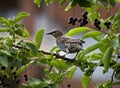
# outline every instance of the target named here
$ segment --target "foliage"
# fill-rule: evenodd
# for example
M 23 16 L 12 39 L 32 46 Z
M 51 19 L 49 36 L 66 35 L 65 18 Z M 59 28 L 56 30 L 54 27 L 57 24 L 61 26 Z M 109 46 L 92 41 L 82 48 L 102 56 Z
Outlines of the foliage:
M 69 5 L 65 8 L 65 12 L 77 5 L 84 8 L 84 10 L 88 12 L 87 16 L 90 20 L 91 27 L 92 26 L 96 26 L 93 28 L 87 27 L 82 25 L 82 26 L 76 28 L 70 29 L 70 31 L 65 35 L 70 36 L 75 36 L 73 35 L 84 33 L 84 34 L 81 39 L 91 38 L 95 39 L 96 43 L 87 47 L 87 48 L 82 51 L 80 51 L 76 59 L 74 60 L 68 60 L 69 58 L 60 57 L 58 54 L 59 49 L 55 46 L 51 51 L 52 52 L 44 52 L 39 50 L 42 40 L 44 36 L 44 29 L 40 29 L 36 34 L 34 41 L 32 41 L 28 39 L 30 36 L 27 30 L 24 26 L 23 24 L 19 23 L 19 21 L 23 19 L 25 17 L 29 16 L 29 14 L 25 12 L 23 12 L 19 13 L 16 17 L 7 19 L 2 17 L 0 19 L 1 26 L 0 29 L 0 33 L 6 33 L 9 35 L 5 36 L 1 36 L 0 39 L 0 68 L 1 66 L 0 76 L 5 79 L 10 79 L 14 80 L 18 85 L 20 81 L 18 77 L 27 67 L 34 64 L 36 66 L 40 64 L 46 65 L 49 67 L 44 70 L 45 72 L 45 76 L 42 80 L 35 78 L 29 77 L 29 79 L 27 75 L 24 75 L 26 81 L 28 81 L 28 84 L 23 84 L 22 83 L 21 88 L 58 88 L 58 86 L 62 83 L 65 78 L 68 78 L 68 80 L 71 80 L 77 68 L 80 68 L 84 75 L 82 78 L 82 84 L 83 88 L 87 88 L 90 82 L 90 79 L 93 73 L 96 69 L 96 67 L 103 67 L 103 74 L 108 73 L 108 69 L 113 69 L 113 73 L 111 77 L 111 80 L 106 80 L 106 82 L 102 84 L 98 84 L 97 83 L 96 88 L 112 88 L 112 86 L 120 84 L 120 63 L 117 61 L 120 57 L 120 25 L 119 27 L 120 21 L 120 13 L 119 11 L 116 13 L 110 16 L 105 19 L 102 19 L 99 12 L 98 13 L 99 8 L 103 6 L 106 10 L 106 13 L 112 5 L 113 8 L 118 2 L 119 4 L 120 0 L 69 0 Z M 48 5 L 55 2 L 57 0 L 45 0 L 46 5 Z M 38 5 L 39 8 L 41 6 L 40 5 L 43 0 L 34 0 L 34 3 Z M 68 0 L 59 0 L 60 5 L 62 6 Z M 114 82 L 113 78 L 115 77 L 118 81 L 119 82 Z M 50 70 L 54 67 L 54 71 Z M 96 50 L 100 51 L 98 52 L 94 51 Z M 107 24 L 110 23 L 110 25 Z

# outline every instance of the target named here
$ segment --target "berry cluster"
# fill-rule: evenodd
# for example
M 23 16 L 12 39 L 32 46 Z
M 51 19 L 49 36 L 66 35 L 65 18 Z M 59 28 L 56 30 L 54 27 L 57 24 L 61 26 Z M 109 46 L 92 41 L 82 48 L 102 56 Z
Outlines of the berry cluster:
M 99 30 L 101 30 L 100 24 L 101 22 L 97 19 L 95 19 L 94 22 L 94 26 Z
M 107 28 L 108 30 L 110 28 L 111 22 L 105 22 L 104 24 Z
M 101 30 L 100 24 L 101 22 L 97 19 L 95 19 L 94 22 L 94 26 L 99 30 Z M 108 30 L 110 28 L 111 22 L 105 22 L 104 24 L 107 28 Z
M 75 25 L 76 21 L 77 22 L 81 25 L 79 26 L 86 26 L 84 25 L 88 24 L 87 18 L 88 12 L 84 12 L 82 15 L 82 18 L 80 18 L 74 17 L 76 18 L 71 17 L 69 18 L 68 23 L 74 25 Z
M 25 81 L 28 81 L 28 75 L 26 74 L 24 75 Z
M 16 82 L 16 84 L 19 84 L 21 80 L 20 81 L 20 77 L 19 79 L 16 73 L 16 71 L 14 71 L 13 73 L 12 71 L 13 78 Z M 28 77 L 26 73 L 24 76 L 26 82 L 27 80 L 28 82 Z M 9 68 L 12 70 L 15 68 L 13 67 Z
M 78 21 L 78 18 L 69 17 L 68 23 L 74 25 L 76 24 L 74 23 Z

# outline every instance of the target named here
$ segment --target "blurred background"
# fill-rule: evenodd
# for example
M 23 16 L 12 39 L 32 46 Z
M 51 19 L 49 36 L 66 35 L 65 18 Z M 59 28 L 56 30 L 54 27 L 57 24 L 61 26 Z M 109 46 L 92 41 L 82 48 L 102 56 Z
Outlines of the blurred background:
M 29 31 L 31 35 L 31 39 L 33 39 L 35 35 L 35 34 L 39 29 L 44 28 L 46 33 L 54 29 L 59 29 L 65 33 L 71 29 L 72 28 L 80 26 L 78 25 L 73 26 L 68 24 L 68 18 L 71 16 L 80 18 L 82 14 L 83 11 L 79 6 L 75 7 L 69 11 L 67 12 L 64 11 L 65 8 L 68 3 L 64 4 L 61 8 L 59 5 L 58 0 L 56 1 L 57 2 L 48 6 L 45 5 L 45 3 L 42 3 L 41 8 L 38 8 L 33 2 L 33 0 L 1 0 L 0 5 L 0 17 L 2 17 L 11 18 L 15 16 L 21 11 L 25 11 L 31 14 L 29 15 L 31 16 L 24 18 L 26 19 L 22 20 L 22 23 L 24 23 L 26 27 Z M 96 68 L 96 70 L 91 78 L 92 81 L 91 82 L 89 88 L 93 88 L 94 87 L 96 83 L 103 82 L 107 79 L 111 79 L 111 76 L 113 71 L 111 70 L 106 74 L 103 75 L 102 72 L 103 69 L 101 68 Z M 70 84 L 71 84 L 71 88 L 82 88 L 81 85 L 80 81 L 83 74 L 80 70 L 81 69 L 77 69 L 77 70 L 74 76 L 72 81 L 69 82 L 65 80 L 63 84 L 65 86 L 61 86 L 61 88 L 67 88 L 67 85 Z M 50 51 L 51 48 L 56 45 L 55 42 L 54 38 L 51 36 L 47 36 L 45 35 L 43 40 L 41 50 Z M 34 67 L 34 65 L 31 69 L 31 66 L 30 69 L 28 68 L 29 69 L 27 70 L 33 69 L 28 73 L 28 74 L 33 77 L 37 77 L 41 78 L 45 75 L 44 74 L 43 72 L 44 68 L 40 66 L 38 67 Z M 117 12 L 120 6 L 118 3 L 115 8 L 111 8 L 109 12 L 110 13 L 105 13 L 104 7 L 99 10 L 103 19 L 104 19 L 108 16 Z M 91 39 L 86 39 L 85 42 L 84 48 L 89 46 L 95 43 L 95 41 Z M 83 35 L 77 35 L 73 37 L 79 38 Z M 89 24 L 86 26 L 90 26 Z M 119 87 L 115 87 L 113 88 L 117 88 Z

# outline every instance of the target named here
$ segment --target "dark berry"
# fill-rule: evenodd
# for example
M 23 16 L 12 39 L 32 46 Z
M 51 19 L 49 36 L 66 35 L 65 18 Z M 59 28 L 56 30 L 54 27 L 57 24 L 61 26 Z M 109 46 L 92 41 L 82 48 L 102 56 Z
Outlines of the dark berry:
M 72 22 L 72 25 L 75 25 L 75 22 Z
M 72 87 L 70 86 L 72 85 L 68 84 L 68 88 Z
M 78 19 L 78 22 L 79 24 L 82 20 L 83 19 Z
M 3 87 L 9 87 L 9 84 L 4 84 Z
M 120 55 L 118 55 L 117 58 L 120 59 Z
M 69 16 L 69 20 L 72 21 L 73 19 L 72 15 L 70 18 Z
M 84 12 L 85 15 L 88 15 L 88 12 Z
M 28 81 L 28 78 L 25 78 L 25 81 Z
M 7 77 L 7 75 L 4 75 L 4 79 L 8 78 Z
M 27 77 L 27 74 L 25 74 L 24 77 Z
M 17 79 L 17 76 L 15 74 L 13 78 L 16 79 Z
M 16 75 L 16 72 L 11 73 L 14 75 Z
M 99 30 L 101 30 L 101 27 L 98 25 L 94 26 Z
M 15 68 L 12 66 L 9 68 L 12 70 Z
M 108 22 L 108 25 L 111 25 L 111 22 Z
M 74 21 L 78 21 L 78 18 L 74 18 Z
M 16 82 L 16 84 L 19 84 L 21 80 L 19 79 L 17 79 Z
M 69 20 L 68 23 L 71 24 L 73 22 Z
M 2 65 L 1 70 L 5 70 L 6 68 L 7 67 L 3 66 Z

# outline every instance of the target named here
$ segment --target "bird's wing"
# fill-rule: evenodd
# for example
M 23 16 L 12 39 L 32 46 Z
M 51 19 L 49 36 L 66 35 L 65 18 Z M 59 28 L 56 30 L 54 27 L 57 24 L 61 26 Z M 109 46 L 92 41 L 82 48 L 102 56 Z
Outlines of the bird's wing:
M 70 37 L 64 36 L 61 37 L 61 42 L 68 43 L 79 43 L 80 44 L 85 43 L 85 42 L 79 39 L 75 39 Z

